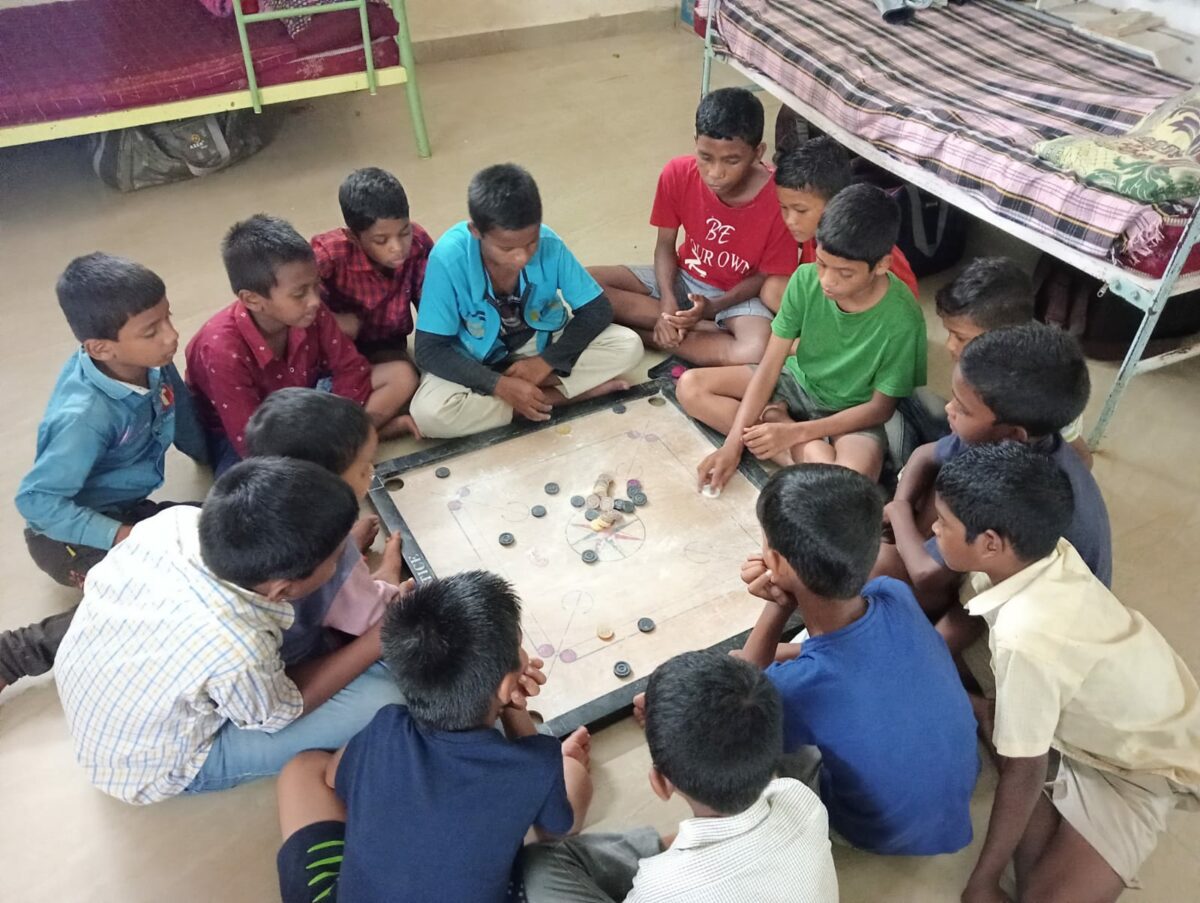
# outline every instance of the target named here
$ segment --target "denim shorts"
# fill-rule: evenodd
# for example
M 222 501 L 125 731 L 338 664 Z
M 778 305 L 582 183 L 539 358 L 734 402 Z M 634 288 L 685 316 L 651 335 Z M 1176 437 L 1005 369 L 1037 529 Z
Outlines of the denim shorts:
M 674 289 L 677 301 L 682 305 L 689 294 L 697 294 L 707 298 L 717 297 L 725 292 L 699 280 L 682 268 L 677 268 Z M 718 327 L 724 328 L 724 322 L 735 317 L 748 316 L 762 317 L 770 320 L 774 316 L 759 298 L 753 298 L 728 307 L 714 315 L 714 321 Z M 655 268 L 651 265 L 631 265 L 626 266 L 648 290 L 652 298 L 660 298 Z

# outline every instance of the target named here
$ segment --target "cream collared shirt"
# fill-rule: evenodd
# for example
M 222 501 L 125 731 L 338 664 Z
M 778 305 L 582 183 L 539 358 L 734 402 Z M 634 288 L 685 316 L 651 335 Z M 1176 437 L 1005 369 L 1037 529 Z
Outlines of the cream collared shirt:
M 805 785 L 791 778 L 773 779 L 759 800 L 741 814 L 717 818 L 690 818 L 681 823 L 677 837 L 667 851 L 641 861 L 626 903 L 721 903 L 725 901 L 754 901 L 758 903 L 837 903 L 838 892 L 829 839 L 827 813 L 819 798 Z
M 1193 792 L 1200 790 L 1200 694 L 1194 677 L 1157 629 L 1138 612 L 1125 607 L 1090 571 L 1071 544 L 1062 539 L 1052 554 L 994 587 L 983 573 L 971 576 L 977 595 L 967 604 L 968 613 L 984 617 L 990 626 L 989 642 L 996 681 L 996 724 L 993 738 L 998 752 L 1006 757 L 1034 757 L 1053 748 L 1071 758 L 1112 773 L 1158 774 Z

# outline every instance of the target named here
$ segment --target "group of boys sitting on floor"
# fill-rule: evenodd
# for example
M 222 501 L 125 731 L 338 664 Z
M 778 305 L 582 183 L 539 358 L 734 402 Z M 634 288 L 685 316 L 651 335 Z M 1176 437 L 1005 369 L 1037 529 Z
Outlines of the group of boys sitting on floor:
M 1079 420 L 1090 391 L 1086 365 L 1074 339 L 1033 321 L 1029 280 L 1008 260 L 972 261 L 936 298 L 955 361 L 946 438 L 916 450 L 886 507 L 876 484 L 887 448 L 882 426 L 925 379 L 925 328 L 910 279 L 896 277 L 898 211 L 879 189 L 851 184 L 844 154 L 820 138 L 763 166 L 762 105 L 741 88 L 710 93 L 697 110 L 696 156 L 671 160 L 661 176 L 651 222 L 660 228 L 653 267 L 584 269 L 546 225 L 533 178 L 511 164 L 483 169 L 468 188 L 469 217 L 435 242 L 411 221 L 403 188 L 381 169 L 355 171 L 339 192 L 347 228 L 304 240 L 282 220 L 260 215 L 233 226 L 221 249 L 237 301 L 213 317 L 188 345 L 186 385 L 172 363 L 178 345 L 162 280 L 137 263 L 97 253 L 72 261 L 58 282 L 59 302 L 81 347 L 63 369 L 39 431 L 36 462 L 17 495 L 33 560 L 58 581 L 84 589 L 78 609 L 0 636 L 0 683 L 54 667 L 77 758 L 101 791 L 139 805 L 278 774 L 283 899 L 626 900 L 837 900 L 830 840 L 882 855 L 932 855 L 960 850 L 972 840 L 969 805 L 979 771 L 976 731 L 1001 764 L 991 824 L 963 900 L 997 901 L 1010 862 L 1019 900 L 1115 900 L 1153 849 L 1170 810 L 1200 794 L 1200 693 L 1190 672 L 1153 626 L 1110 594 L 1112 555 L 1107 510 L 1086 462 L 1061 433 Z M 378 526 L 357 516 L 381 437 L 465 435 L 620 388 L 646 342 L 701 365 L 682 374 L 677 393 L 687 412 L 729 437 L 698 466 L 699 483 L 720 490 L 745 451 L 782 465 L 757 501 L 764 546 L 744 562 L 740 577 L 765 606 L 739 655 L 687 652 L 658 667 L 635 706 L 651 753 L 650 787 L 663 800 L 678 792 L 694 812 L 674 836 L 580 833 L 592 794 L 586 728 L 559 742 L 539 734 L 526 706 L 547 678 L 522 647 L 519 599 L 502 579 L 480 571 L 406 584 L 395 536 L 372 574 L 362 558 Z M 213 464 L 218 477 L 202 505 L 152 503 L 169 445 Z M 785 624 L 798 611 L 806 631 L 784 643 Z M 970 657 L 986 628 L 991 667 Z M 404 348 L 419 303 L 412 361 Z

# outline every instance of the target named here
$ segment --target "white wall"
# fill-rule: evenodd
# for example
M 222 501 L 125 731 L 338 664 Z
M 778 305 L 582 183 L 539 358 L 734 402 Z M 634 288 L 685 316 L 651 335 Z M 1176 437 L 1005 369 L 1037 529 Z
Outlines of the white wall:
M 1090 0 L 1095 4 L 1107 8 L 1121 10 L 1134 8 L 1157 15 L 1163 18 L 1169 26 L 1192 34 L 1200 33 L 1200 0 Z
M 606 0 L 602 3 L 595 0 L 406 0 L 413 39 L 417 42 L 484 32 L 517 29 L 566 22 L 588 18 L 671 8 L 678 9 L 679 0 Z

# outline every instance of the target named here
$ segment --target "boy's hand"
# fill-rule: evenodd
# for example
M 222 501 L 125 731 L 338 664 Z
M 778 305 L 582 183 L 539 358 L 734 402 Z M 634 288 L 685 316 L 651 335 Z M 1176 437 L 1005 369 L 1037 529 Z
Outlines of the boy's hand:
M 543 670 L 544 662 L 539 658 L 529 658 L 521 675 L 518 679 L 519 687 L 513 691 L 508 707 L 520 710 L 526 710 L 528 698 L 539 695 L 541 686 L 548 680 Z
M 884 523 L 890 525 L 894 525 L 898 523 L 904 524 L 912 521 L 914 517 L 912 505 L 907 501 L 899 499 L 894 499 L 885 505 L 883 511 L 884 519 Z
M 516 413 L 531 421 L 539 422 L 548 420 L 550 416 L 551 406 L 538 386 L 521 378 L 506 375 L 500 377 L 495 387 L 494 394 L 513 408 Z
M 663 313 L 663 319 L 678 330 L 681 334 L 685 334 L 697 325 L 704 318 L 708 303 L 707 299 L 700 294 L 689 293 L 687 297 L 691 304 L 687 309 L 678 310 L 673 313 Z
M 114 546 L 118 544 L 128 537 L 133 529 L 133 525 L 125 524 L 121 524 L 118 528 L 113 541 Z
M 803 423 L 792 423 L 760 423 L 745 428 L 742 438 L 745 446 L 760 460 L 773 459 L 794 446 L 810 439 Z
M 643 728 L 645 727 L 646 711 L 646 699 L 645 692 L 636 694 L 633 700 L 633 715 L 637 724 Z
M 998 882 L 977 882 L 973 879 L 968 883 L 961 896 L 962 903 L 1010 903 L 1009 898 L 1000 888 Z
M 702 489 L 706 484 L 716 490 L 722 490 L 737 469 L 740 459 L 740 446 L 732 446 L 724 445 L 703 459 L 697 469 L 699 480 L 698 488 Z
M 504 376 L 519 379 L 540 387 L 554 369 L 541 357 L 536 355 L 517 360 L 506 369 Z
M 670 349 L 679 345 L 683 338 L 682 332 L 668 321 L 670 314 L 663 312 L 655 323 L 653 330 L 652 339 L 655 345 L 661 348 Z

